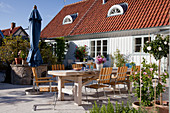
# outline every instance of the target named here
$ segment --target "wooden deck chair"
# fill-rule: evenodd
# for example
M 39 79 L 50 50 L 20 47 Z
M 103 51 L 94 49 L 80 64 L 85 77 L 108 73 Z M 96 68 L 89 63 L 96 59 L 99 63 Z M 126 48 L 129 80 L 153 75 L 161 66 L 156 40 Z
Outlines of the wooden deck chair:
M 58 90 L 58 88 L 56 87 L 51 87 L 52 82 L 53 82 L 55 81 L 51 80 L 50 81 L 51 77 L 38 77 L 36 70 L 36 69 L 34 66 L 32 69 L 34 78 L 35 78 L 34 82 L 36 85 L 36 87 L 37 91 L 44 92 L 57 92 Z M 49 83 L 49 87 L 40 87 L 39 84 L 42 83 Z
M 87 100 L 87 93 L 86 88 L 91 88 L 96 89 L 97 93 L 97 97 L 99 97 L 98 94 L 98 90 L 99 88 L 103 88 L 104 92 L 104 95 L 107 99 L 106 94 L 104 88 L 107 87 L 109 87 L 109 85 L 106 85 L 110 83 L 110 80 L 112 71 L 112 67 L 108 67 L 106 68 L 102 68 L 100 72 L 99 77 L 97 80 L 97 83 L 85 86 L 86 98 Z
M 83 64 L 72 64 L 72 69 L 76 68 L 83 67 Z
M 131 69 L 130 75 L 134 75 L 136 71 L 137 72 L 140 72 L 140 66 L 133 66 Z
M 94 63 L 92 63 L 94 69 L 96 69 L 96 64 Z M 87 64 L 89 67 L 90 69 L 90 65 L 92 64 Z
M 65 68 L 64 64 L 54 64 L 56 65 L 52 65 L 52 70 L 65 70 Z M 73 81 L 67 80 L 65 80 L 65 83 L 73 83 Z M 56 83 L 58 83 L 57 79 L 55 82 Z M 54 75 L 53 78 L 55 77 Z
M 125 87 L 125 83 L 127 86 L 127 81 L 128 83 L 126 76 L 127 71 L 128 67 L 124 66 L 122 67 L 118 67 L 117 73 L 116 76 L 112 77 L 112 79 L 110 83 L 111 87 L 112 85 L 114 89 L 114 95 L 115 93 L 115 87 L 118 83 L 119 91 L 120 95 L 121 93 L 120 89 L 119 84 L 124 84 Z

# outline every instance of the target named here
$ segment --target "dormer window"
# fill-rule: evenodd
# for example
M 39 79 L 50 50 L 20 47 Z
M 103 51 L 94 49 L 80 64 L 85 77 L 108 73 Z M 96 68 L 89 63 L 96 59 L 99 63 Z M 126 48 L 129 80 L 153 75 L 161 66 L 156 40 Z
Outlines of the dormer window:
M 108 17 L 112 16 L 121 15 L 125 13 L 127 11 L 128 5 L 127 3 L 120 3 L 122 4 L 113 5 L 109 10 L 107 15 Z
M 78 14 L 77 12 L 76 14 L 66 15 L 63 20 L 63 25 L 66 24 L 70 24 L 77 18 Z

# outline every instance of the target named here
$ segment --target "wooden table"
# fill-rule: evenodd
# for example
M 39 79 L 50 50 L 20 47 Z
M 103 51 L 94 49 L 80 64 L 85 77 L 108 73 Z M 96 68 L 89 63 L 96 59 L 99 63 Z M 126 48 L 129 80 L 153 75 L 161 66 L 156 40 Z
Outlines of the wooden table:
M 73 80 L 74 82 L 74 87 L 72 91 L 73 91 L 74 99 L 75 104 L 80 105 L 81 105 L 82 101 L 82 86 L 92 81 L 93 79 L 98 78 L 99 74 L 99 71 L 95 70 L 91 71 L 86 71 L 80 70 L 82 71 L 68 70 L 51 70 L 53 71 L 48 71 L 48 74 L 53 75 L 57 77 L 58 77 L 58 100 L 64 100 L 64 80 Z M 128 89 L 131 90 L 130 80 L 128 84 Z M 82 81 L 84 77 L 85 78 L 86 78 L 89 77 L 88 81 Z M 114 69 L 112 72 L 114 74 L 118 71 Z
M 80 70 L 82 71 L 68 70 L 63 70 L 59 71 L 48 71 L 48 74 L 56 76 L 58 76 L 58 100 L 64 100 L 64 90 L 63 92 L 64 86 L 64 80 L 73 80 L 74 82 L 74 87 L 73 91 L 74 95 L 74 101 L 77 105 L 81 105 L 82 99 L 82 86 L 87 83 L 91 81 L 90 80 L 85 82 L 85 83 L 82 82 L 82 78 L 87 77 L 92 77 L 90 78 L 96 77 L 97 79 L 98 75 L 98 72 L 100 71 L 86 71 Z

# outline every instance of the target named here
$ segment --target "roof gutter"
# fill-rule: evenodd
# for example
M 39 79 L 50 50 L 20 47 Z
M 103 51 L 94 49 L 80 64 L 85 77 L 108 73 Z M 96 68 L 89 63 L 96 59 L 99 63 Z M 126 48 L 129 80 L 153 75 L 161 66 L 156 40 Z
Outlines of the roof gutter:
M 170 25 L 166 26 L 156 27 L 149 28 L 135 29 L 131 30 L 127 30 L 113 31 L 105 32 L 95 33 L 87 34 L 77 35 L 69 36 L 71 35 L 65 36 L 59 36 L 62 37 L 63 37 L 67 40 L 77 40 L 92 39 L 100 38 L 113 37 L 129 36 L 143 35 L 146 34 L 155 34 L 160 33 L 160 30 L 163 29 L 170 29 Z M 42 38 L 40 39 L 47 40 L 52 40 L 58 38 L 60 37 L 51 37 L 52 38 Z

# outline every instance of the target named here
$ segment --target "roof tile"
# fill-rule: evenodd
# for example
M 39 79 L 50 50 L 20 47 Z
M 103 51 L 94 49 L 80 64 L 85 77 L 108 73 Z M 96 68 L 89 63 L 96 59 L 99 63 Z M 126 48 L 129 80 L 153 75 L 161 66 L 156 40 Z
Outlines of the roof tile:
M 58 37 L 62 36 L 75 35 L 89 34 L 96 33 L 113 31 L 126 30 L 138 29 L 145 28 L 162 26 L 166 26 L 169 25 L 168 8 L 169 1 L 167 0 L 107 0 L 106 4 L 102 4 L 101 0 L 98 0 L 90 9 L 90 7 L 94 2 L 96 0 L 85 0 L 82 2 L 80 2 L 65 6 L 51 21 L 42 31 L 41 33 L 41 37 L 46 38 Z M 116 4 L 124 3 L 124 2 L 128 3 L 128 10 L 124 13 L 126 14 L 109 17 L 107 17 L 107 14 L 110 7 Z M 78 13 L 78 16 L 73 23 L 65 25 L 62 25 L 63 18 L 67 15 L 71 14 L 75 14 L 73 13 Z M 83 17 L 81 21 L 79 20 Z

